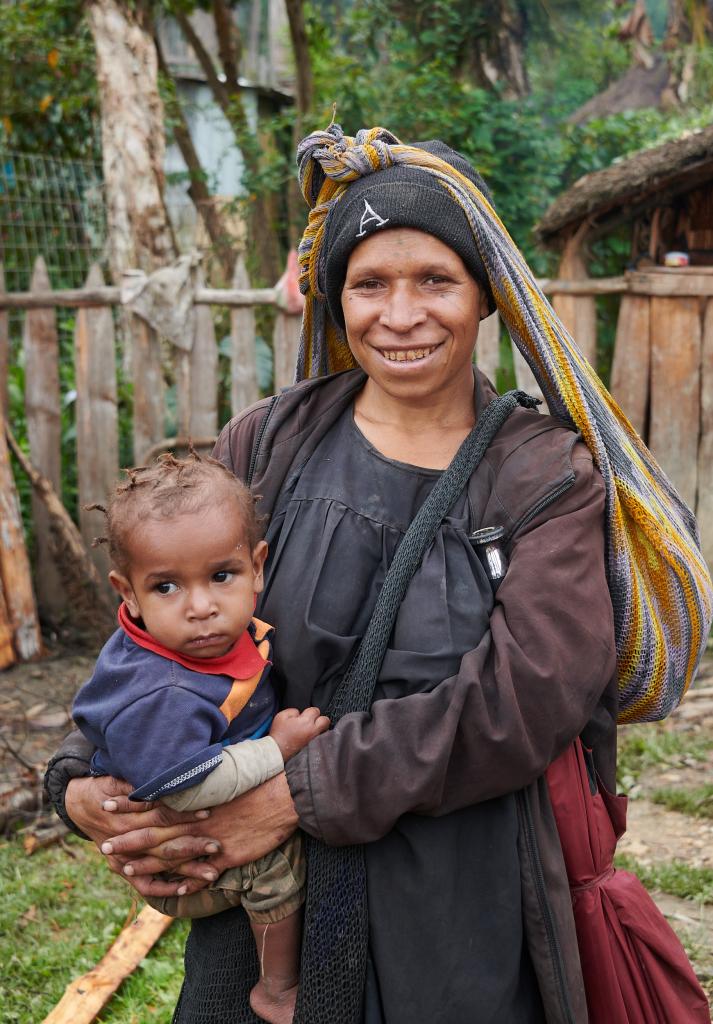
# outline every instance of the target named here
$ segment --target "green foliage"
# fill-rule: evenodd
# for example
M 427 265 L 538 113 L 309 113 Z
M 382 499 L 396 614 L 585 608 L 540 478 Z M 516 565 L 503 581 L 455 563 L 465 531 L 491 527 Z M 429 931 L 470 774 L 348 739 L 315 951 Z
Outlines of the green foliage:
M 615 859 L 616 867 L 633 872 L 648 890 L 665 892 L 683 899 L 689 899 L 697 902 L 709 904 L 713 903 L 713 869 L 692 866 L 681 860 L 651 864 L 643 863 L 626 854 L 618 854 Z
M 627 793 L 648 770 L 657 766 L 668 765 L 673 766 L 692 761 L 703 761 L 713 747 L 713 740 L 704 736 L 694 736 L 670 731 L 663 722 L 621 727 L 619 731 L 618 770 L 618 787 Z
M 46 848 L 28 858 L 19 840 L 0 841 L 0 883 L 3 893 L 3 914 L 0 926 L 0 958 L 4 966 L 0 980 L 0 1002 L 3 1024 L 37 1024 L 60 999 L 68 982 L 95 966 L 134 912 L 132 890 L 115 875 L 111 874 L 93 845 L 71 837 L 63 846 Z M 100 1018 L 107 1024 L 169 1024 L 182 979 L 182 947 L 188 926 L 183 922 L 176 922 L 134 973 L 123 984 Z
M 668 787 L 655 790 L 650 796 L 653 802 L 664 806 L 668 809 L 696 817 L 707 818 L 713 818 L 713 784 L 707 784 L 690 790 Z
M 96 158 L 100 155 L 97 125 L 97 97 L 92 40 L 84 17 L 83 5 L 75 0 L 15 0 L 0 5 L 0 122 L 5 144 L 27 152 L 61 154 L 67 157 Z

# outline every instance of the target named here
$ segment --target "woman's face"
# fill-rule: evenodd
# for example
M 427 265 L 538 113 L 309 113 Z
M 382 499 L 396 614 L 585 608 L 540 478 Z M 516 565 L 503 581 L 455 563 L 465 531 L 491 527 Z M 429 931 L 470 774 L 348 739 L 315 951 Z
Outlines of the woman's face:
M 481 318 L 488 314 L 487 297 L 469 273 L 460 257 L 439 239 L 416 229 L 396 228 L 377 232 L 356 247 L 350 257 L 341 298 L 347 336 L 354 357 L 374 383 L 392 397 L 410 400 L 455 394 L 466 384 L 472 389 L 472 356 Z

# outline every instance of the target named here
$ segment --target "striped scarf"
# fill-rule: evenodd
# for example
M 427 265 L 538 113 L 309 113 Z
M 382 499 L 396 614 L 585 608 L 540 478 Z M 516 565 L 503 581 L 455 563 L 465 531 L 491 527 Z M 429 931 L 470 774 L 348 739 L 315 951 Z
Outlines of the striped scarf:
M 361 131 L 352 139 L 334 123 L 327 130 L 313 133 L 298 146 L 300 185 L 311 210 L 299 250 L 300 286 L 306 298 L 296 379 L 348 369 L 356 365 L 341 330 L 331 321 L 324 297 L 323 239 L 330 210 L 341 200 L 352 181 L 399 163 L 418 168 L 445 189 L 466 215 L 488 276 L 500 315 L 538 381 L 552 414 L 572 424 L 582 435 L 606 484 L 607 574 L 614 612 L 621 723 L 663 719 L 680 701 L 692 681 L 705 647 L 713 613 L 713 590 L 710 574 L 702 557 L 695 519 L 585 358 L 539 288 L 533 274 L 493 208 L 481 191 L 447 162 L 421 149 L 401 144 L 395 136 L 380 127 Z

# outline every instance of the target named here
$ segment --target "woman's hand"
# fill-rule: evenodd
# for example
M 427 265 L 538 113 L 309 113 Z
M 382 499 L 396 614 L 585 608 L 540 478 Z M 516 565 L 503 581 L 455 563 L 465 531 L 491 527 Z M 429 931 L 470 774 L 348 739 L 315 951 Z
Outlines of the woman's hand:
M 184 894 L 195 892 L 229 868 L 245 864 L 265 855 L 286 840 L 297 829 L 298 819 L 285 775 L 284 772 L 226 804 L 211 809 L 209 822 L 190 822 L 168 828 L 144 815 L 131 831 L 116 833 L 101 845 L 102 852 L 122 861 L 124 875 L 129 875 L 134 886 L 145 895 Z M 139 881 L 165 870 L 185 876 L 179 884 L 159 880 L 150 882 L 148 889 Z M 125 819 L 130 802 L 122 798 L 115 800 L 121 819 Z M 173 815 L 173 820 L 187 818 L 164 808 L 165 815 Z
M 182 878 L 172 882 L 147 876 L 134 877 L 131 869 L 127 870 L 126 858 L 114 855 L 106 847 L 107 840 L 118 835 L 144 835 L 148 829 L 155 829 L 166 840 L 180 835 L 192 824 L 197 823 L 203 828 L 202 821 L 212 813 L 207 810 L 185 813 L 176 812 L 159 803 L 129 801 L 128 796 L 133 787 L 127 783 L 108 776 L 72 779 L 67 788 L 65 802 L 67 813 L 79 828 L 93 839 L 107 856 L 107 862 L 111 870 L 123 876 L 144 896 L 175 895 L 182 882 Z M 192 891 L 202 888 L 217 877 L 217 871 L 199 860 L 189 868 L 200 881 L 196 880 Z M 191 857 L 204 856 L 217 851 L 218 845 L 206 838 L 200 841 L 202 847 L 194 846 Z M 175 869 L 175 861 L 157 861 L 155 872 Z

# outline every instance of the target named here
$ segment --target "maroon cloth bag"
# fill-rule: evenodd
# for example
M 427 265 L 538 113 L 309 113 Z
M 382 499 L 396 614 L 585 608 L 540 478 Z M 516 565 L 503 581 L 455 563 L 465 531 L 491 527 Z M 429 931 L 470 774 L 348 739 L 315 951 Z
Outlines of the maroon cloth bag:
M 568 875 L 589 1015 L 589 1024 L 712 1024 L 708 1003 L 679 940 L 639 880 L 633 874 L 612 867 L 616 843 L 625 830 L 627 797 L 611 795 L 588 771 L 585 751 L 579 738 L 547 770 L 546 777 Z

